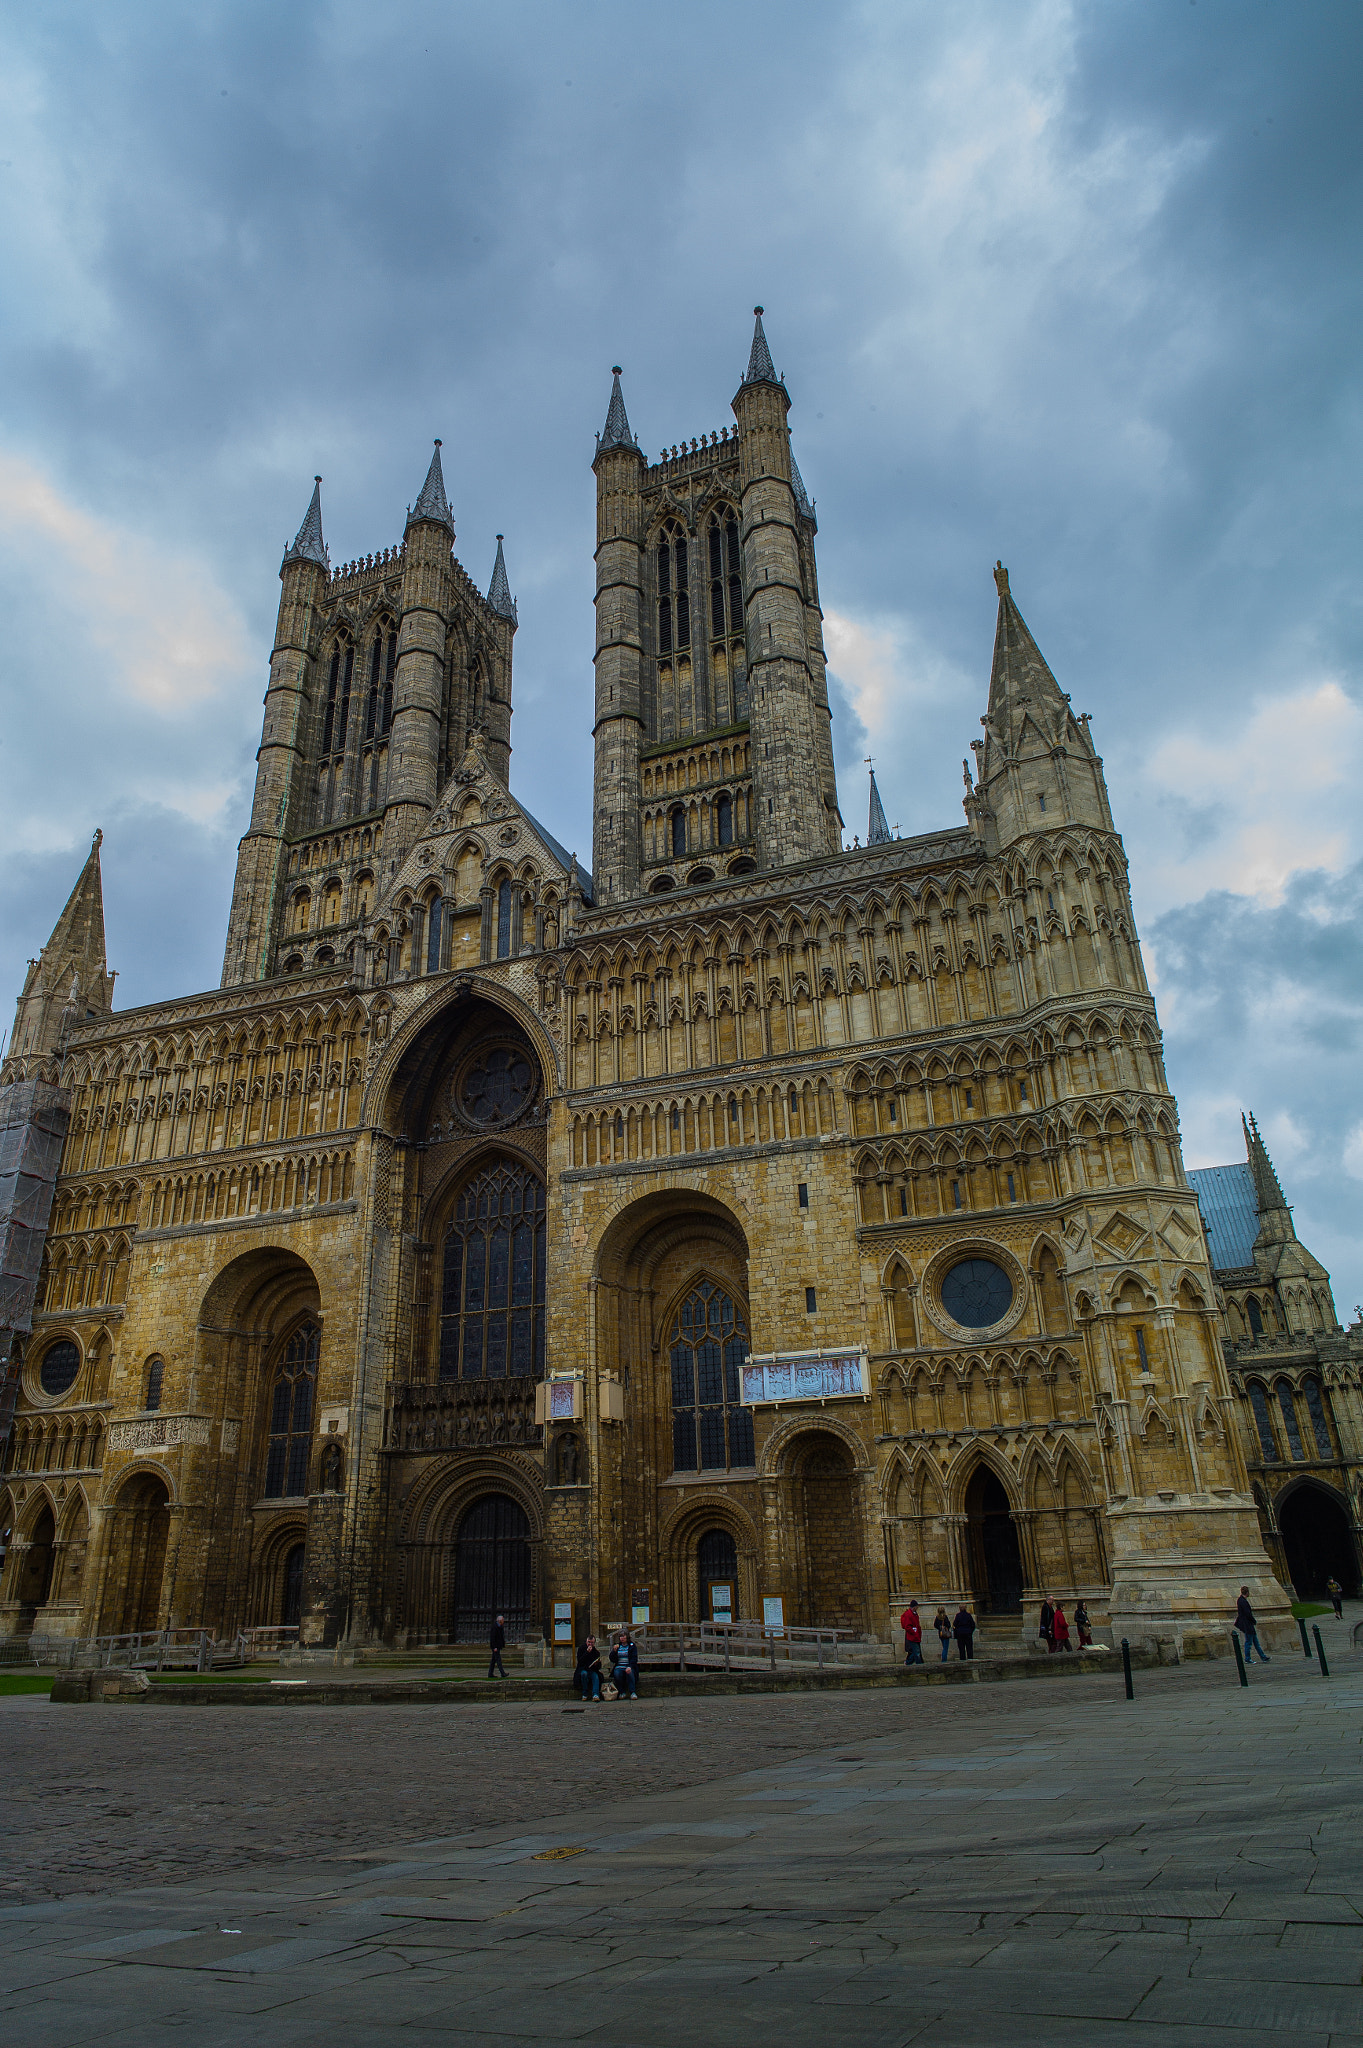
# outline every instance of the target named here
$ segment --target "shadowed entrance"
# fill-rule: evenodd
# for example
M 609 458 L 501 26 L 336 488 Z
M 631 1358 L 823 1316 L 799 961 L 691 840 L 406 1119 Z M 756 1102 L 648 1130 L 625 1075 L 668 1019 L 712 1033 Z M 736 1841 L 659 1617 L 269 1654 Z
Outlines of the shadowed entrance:
M 1012 1519 L 1007 1495 L 999 1479 L 987 1467 L 980 1467 L 972 1477 L 965 1496 L 972 1586 L 977 1606 L 992 1614 L 1020 1612 L 1022 1606 L 1023 1574 L 1017 1530 Z
M 1294 1489 L 1279 1505 L 1278 1518 L 1290 1580 L 1298 1597 L 1324 1596 L 1327 1578 L 1335 1577 L 1349 1596 L 1358 1592 L 1359 1574 L 1355 1550 L 1345 1513 L 1335 1499 L 1323 1489 L 1308 1482 Z
M 491 1494 L 475 1502 L 462 1519 L 456 1544 L 453 1636 L 459 1642 L 485 1641 L 497 1614 L 504 1615 L 508 1640 L 521 1640 L 530 1618 L 531 1576 L 530 1525 L 522 1508 L 507 1495 Z

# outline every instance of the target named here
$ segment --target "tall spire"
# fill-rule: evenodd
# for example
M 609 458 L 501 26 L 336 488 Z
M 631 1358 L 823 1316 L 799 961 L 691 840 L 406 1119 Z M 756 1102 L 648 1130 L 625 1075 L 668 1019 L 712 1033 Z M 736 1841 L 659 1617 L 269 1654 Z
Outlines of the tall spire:
M 870 773 L 869 817 L 867 845 L 887 843 L 891 837 L 877 785 L 873 766 L 868 762 Z
M 1248 1161 L 1255 1188 L 1256 1204 L 1262 1218 L 1266 1211 L 1289 1210 L 1282 1189 L 1258 1129 L 1253 1112 L 1246 1117 L 1242 1112 L 1242 1124 Z
M 1032 701 L 1039 710 L 1063 709 L 1067 701 L 1011 596 L 1007 569 L 999 561 L 994 572 L 999 601 L 989 700 L 991 718 L 1009 703 Z
M 510 591 L 503 551 L 503 535 L 498 534 L 495 564 L 487 596 L 491 608 L 502 618 L 510 621 L 513 625 L 517 623 L 517 607 Z
M 763 307 L 759 305 L 754 308 L 755 326 L 749 364 L 743 380 L 745 384 L 764 382 L 775 384 L 781 382 L 775 371 L 762 324 Z
M 604 450 L 617 447 L 633 448 L 637 445 L 630 431 L 620 380 L 622 372 L 618 365 L 612 368 L 613 384 L 604 428 L 598 439 L 598 450 Z
M 320 492 L 321 476 L 317 474 L 311 500 L 306 514 L 293 543 L 285 552 L 284 562 L 310 561 L 328 568 L 328 558 L 322 531 Z
M 453 538 L 454 523 L 444 484 L 440 453 L 442 441 L 436 437 L 432 457 L 423 488 L 409 515 L 409 522 L 423 520 L 442 525 L 449 529 Z
M 17 1008 L 9 1049 L 11 1057 L 42 1059 L 58 1051 L 71 1024 L 88 1016 L 104 1015 L 111 1011 L 114 977 L 106 971 L 104 913 L 99 852 L 103 833 L 96 830 L 86 862 L 48 940 L 36 961 L 31 961 Z

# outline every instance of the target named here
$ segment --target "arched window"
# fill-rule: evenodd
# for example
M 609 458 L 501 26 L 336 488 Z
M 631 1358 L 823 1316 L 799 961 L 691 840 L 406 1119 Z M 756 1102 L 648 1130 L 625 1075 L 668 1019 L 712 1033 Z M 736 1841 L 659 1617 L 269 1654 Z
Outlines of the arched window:
M 1318 1457 L 1328 1460 L 1333 1458 L 1333 1448 L 1319 1383 L 1314 1377 L 1307 1377 L 1303 1383 L 1303 1390 L 1312 1424 Z
M 660 653 L 670 653 L 673 647 L 671 598 L 671 551 L 668 539 L 664 537 L 659 544 L 657 552 L 657 570 L 659 601 L 658 643 Z
M 512 922 L 512 882 L 506 877 L 499 885 L 497 897 L 497 915 L 496 958 L 509 958 L 511 950 Z
M 1249 1384 L 1248 1393 L 1259 1436 L 1262 1456 L 1265 1462 L 1276 1462 L 1278 1455 L 1267 1397 L 1262 1384 L 1256 1381 Z
M 426 973 L 431 974 L 439 971 L 442 929 L 442 898 L 434 897 L 427 906 Z
M 330 668 L 324 722 L 322 753 L 327 755 L 331 750 L 338 690 L 338 683 L 343 644 L 339 642 L 333 652 Z
M 1264 1325 L 1259 1301 L 1251 1294 L 1247 1300 L 1247 1310 L 1249 1325 L 1252 1335 L 1256 1338 L 1262 1338 L 1264 1334 Z
M 750 1346 L 745 1318 L 730 1296 L 715 1284 L 704 1280 L 685 1298 L 674 1320 L 670 1340 L 674 1465 L 676 1472 L 752 1467 L 755 1459 L 752 1411 L 740 1405 L 740 1372 Z
M 1291 1456 L 1294 1460 L 1304 1460 L 1305 1454 L 1298 1427 L 1292 1390 L 1287 1380 L 1278 1381 L 1276 1389 Z
M 670 820 L 671 836 L 671 848 L 673 856 L 684 856 L 687 849 L 687 823 L 685 809 L 679 805 L 672 811 Z
M 43 1354 L 39 1368 L 39 1383 L 44 1394 L 52 1399 L 69 1391 L 78 1376 L 81 1361 L 79 1349 L 72 1340 L 62 1339 L 50 1345 Z
M 676 642 L 679 649 L 689 647 L 690 641 L 687 540 L 682 536 L 676 540 L 674 550 L 675 562 L 676 614 Z
M 439 1375 L 443 1379 L 543 1375 L 544 1363 L 546 1226 L 544 1185 L 532 1171 L 510 1161 L 501 1161 L 477 1174 L 460 1195 L 443 1248 Z
M 364 739 L 371 740 L 375 735 L 380 713 L 382 672 L 383 635 L 381 628 L 376 634 L 372 649 L 364 731 Z
M 731 798 L 728 794 L 723 794 L 719 797 L 716 807 L 716 829 L 718 846 L 725 847 L 731 845 L 733 840 L 733 810 Z
M 397 655 L 397 634 L 395 629 L 390 629 L 387 644 L 385 680 L 380 731 L 381 736 L 388 733 L 392 722 L 394 683 Z
M 276 1376 L 271 1407 L 265 1498 L 290 1497 L 306 1495 L 313 1426 L 314 1395 L 320 1345 L 320 1327 L 309 1321 L 300 1326 L 290 1338 Z
M 154 1355 L 148 1362 L 146 1393 L 144 1407 L 147 1412 L 155 1412 L 160 1409 L 164 1371 L 164 1358 Z

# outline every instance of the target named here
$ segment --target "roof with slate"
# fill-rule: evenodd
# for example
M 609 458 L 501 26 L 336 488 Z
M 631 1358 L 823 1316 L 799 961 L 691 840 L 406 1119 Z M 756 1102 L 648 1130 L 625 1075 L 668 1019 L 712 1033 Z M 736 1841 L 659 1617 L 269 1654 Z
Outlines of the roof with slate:
M 566 849 L 517 798 L 517 806 L 524 817 L 558 861 L 566 873 L 570 872 L 577 857 Z M 593 878 L 590 870 L 578 862 L 577 869 L 579 882 L 588 903 L 594 902 Z
M 436 437 L 432 459 L 421 493 L 409 516 L 409 521 L 426 520 L 446 526 L 453 535 L 454 523 L 444 484 L 440 453 L 442 442 Z
M 599 449 L 618 447 L 635 448 L 637 444 L 630 430 L 620 380 L 621 366 L 613 366 L 613 382 L 604 429 L 598 438 Z
M 1190 1170 L 1186 1177 L 1197 1195 L 1206 1230 L 1213 1269 L 1219 1272 L 1252 1267 L 1254 1246 L 1259 1230 L 1260 1220 L 1256 1201 L 1253 1175 L 1247 1162 Z

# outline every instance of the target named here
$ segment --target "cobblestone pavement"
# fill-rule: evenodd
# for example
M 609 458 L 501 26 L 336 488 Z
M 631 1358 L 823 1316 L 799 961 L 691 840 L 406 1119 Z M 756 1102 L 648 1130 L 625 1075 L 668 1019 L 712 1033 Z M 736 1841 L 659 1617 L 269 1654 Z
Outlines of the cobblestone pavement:
M 1143 2048 L 1193 2048 L 1243 2035 L 1293 2048 L 1363 2048 L 1363 1657 L 1338 1645 L 1328 1682 L 1300 1658 L 1279 1657 L 1242 1692 L 1230 1663 L 1138 1675 L 1134 1704 L 1114 1685 L 1037 1680 L 1018 1687 L 624 1704 L 569 1715 L 541 1707 L 168 1709 L 7 1703 L 0 1713 L 6 1788 L 4 1860 L 27 1868 L 0 1914 L 0 2028 L 14 2048 L 61 2048 L 101 2040 L 272 2048 L 570 2041 L 668 2048 L 845 2036 L 873 2048 L 941 2037 L 959 2045 L 1131 2041 Z

